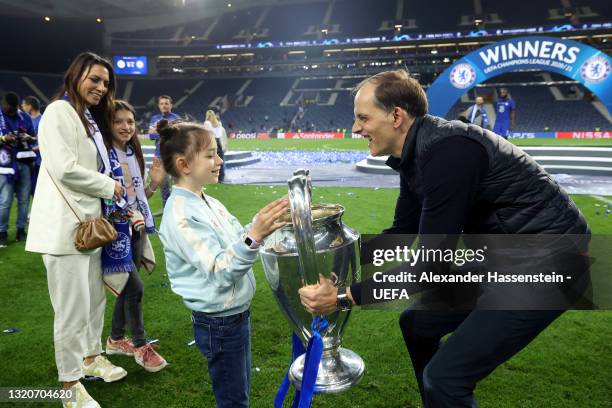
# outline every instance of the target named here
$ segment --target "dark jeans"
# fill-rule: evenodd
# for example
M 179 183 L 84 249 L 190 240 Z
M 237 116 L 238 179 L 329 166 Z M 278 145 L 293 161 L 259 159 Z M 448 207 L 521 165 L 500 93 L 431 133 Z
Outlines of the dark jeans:
M 169 178 L 171 176 L 167 176 L 162 182 L 160 188 L 160 192 L 162 200 L 162 211 L 165 206 L 165 204 L 169 197 L 171 193 L 171 188 Z M 160 150 L 160 140 L 158 137 L 155 141 L 156 150 L 155 157 L 161 159 Z
M 216 400 L 216 408 L 243 407 L 249 407 L 249 399 L 251 368 L 250 319 L 250 313 L 248 310 L 242 313 L 225 317 L 211 317 L 201 312 L 192 312 L 192 317 L 194 336 L 197 345 L 203 355 L 207 358 L 209 375 L 211 379 Z
M 216 139 L 217 145 L 217 154 L 224 162 L 224 153 L 221 146 L 221 143 L 219 138 Z M 225 163 L 223 163 L 220 168 L 220 171 L 218 180 L 219 182 L 223 182 L 225 177 Z
M 142 303 L 144 287 L 138 271 L 142 254 L 142 246 L 143 242 L 141 233 L 132 230 L 133 233 L 131 242 L 132 246 L 132 256 L 137 269 L 130 272 L 129 278 L 124 289 L 116 300 L 112 320 L 111 339 L 118 340 L 125 336 L 125 330 L 126 322 L 130 329 L 134 346 L 139 347 L 146 344 L 142 307 Z
M 409 352 L 425 408 L 445 408 L 478 407 L 473 394 L 476 384 L 488 375 L 497 367 L 522 349 L 564 311 L 504 311 L 476 310 L 469 312 L 423 311 L 408 309 L 400 316 L 400 325 L 404 339 Z M 445 342 L 440 343 L 441 338 L 450 332 L 454 333 Z

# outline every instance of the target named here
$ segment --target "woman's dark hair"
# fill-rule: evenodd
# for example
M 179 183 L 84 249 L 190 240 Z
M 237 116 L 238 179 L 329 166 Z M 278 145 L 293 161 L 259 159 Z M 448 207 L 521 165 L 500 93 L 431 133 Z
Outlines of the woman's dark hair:
M 138 136 L 138 131 L 136 127 L 134 133 L 128 141 L 127 144 L 131 146 L 138 162 L 141 173 L 141 177 L 144 178 L 145 172 L 145 163 L 142 148 Z M 122 100 L 115 100 L 114 103 L 113 120 L 115 119 L 115 115 L 120 111 L 127 111 L 131 112 L 135 120 L 136 114 L 134 107 L 126 101 Z M 112 134 L 112 121 L 109 133 L 103 133 L 103 137 L 105 144 L 109 150 L 112 146 L 113 137 Z
M 90 112 L 99 127 L 102 134 L 109 133 L 116 88 L 116 79 L 112 65 L 109 61 L 96 54 L 89 52 L 85 52 L 80 54 L 74 59 L 64 75 L 63 83 L 54 99 L 56 100 L 62 98 L 66 93 L 70 103 L 78 114 L 84 126 L 89 137 L 93 136 L 94 131 L 90 126 L 85 115 L 85 110 L 88 109 L 85 102 L 80 95 L 79 89 L 83 76 L 88 74 L 93 65 L 102 65 L 108 70 L 109 78 L 108 91 L 98 105 L 89 107 Z
M 157 131 L 160 136 L 160 143 L 161 157 L 165 171 L 177 179 L 181 176 L 175 166 L 175 160 L 177 155 L 183 155 L 188 163 L 191 161 L 197 153 L 203 151 L 212 143 L 214 136 L 211 132 L 199 124 L 191 122 L 180 122 L 176 121 L 170 122 L 162 118 L 157 124 Z

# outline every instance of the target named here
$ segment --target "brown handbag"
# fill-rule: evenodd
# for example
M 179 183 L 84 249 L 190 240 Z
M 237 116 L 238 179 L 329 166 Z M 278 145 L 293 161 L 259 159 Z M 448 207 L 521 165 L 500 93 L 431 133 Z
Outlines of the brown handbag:
M 80 251 L 92 250 L 110 243 L 117 239 L 117 233 L 114 227 L 107 219 L 103 217 L 92 219 L 82 220 L 66 198 L 47 169 L 47 172 L 58 191 L 66 203 L 79 221 L 74 241 L 75 248 Z

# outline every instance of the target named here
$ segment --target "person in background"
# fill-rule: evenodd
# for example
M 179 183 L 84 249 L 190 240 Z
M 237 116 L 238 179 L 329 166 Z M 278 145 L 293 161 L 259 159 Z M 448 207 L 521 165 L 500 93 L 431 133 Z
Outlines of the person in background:
M 158 98 L 158 106 L 160 113 L 152 116 L 150 120 L 149 129 L 149 138 L 155 141 L 155 157 L 159 159 L 160 157 L 160 137 L 156 130 L 157 124 L 160 120 L 164 119 L 170 121 L 180 119 L 180 116 L 172 112 L 173 104 L 173 99 L 168 95 L 160 95 Z M 170 184 L 168 178 L 165 179 L 161 186 L 162 210 L 170 194 Z
M 33 170 L 36 155 L 33 150 L 36 140 L 36 135 L 29 115 L 19 110 L 19 96 L 13 92 L 8 92 L 3 95 L 0 110 L 0 248 L 8 245 L 8 231 L 10 211 L 15 193 L 17 197 L 18 207 L 16 225 L 16 241 L 22 241 L 26 240 L 26 228 L 31 188 L 31 174 Z
M 22 100 L 21 109 L 29 115 L 32 121 L 35 134 L 38 135 L 38 129 L 40 121 L 42 117 L 40 103 L 39 99 L 34 96 L 28 96 Z M 32 149 L 36 155 L 33 170 L 31 177 L 31 194 L 34 195 L 36 184 L 41 162 L 41 159 L 38 145 L 38 141 Z
M 514 100 L 510 97 L 507 88 L 500 88 L 499 97 L 496 102 L 496 119 L 493 132 L 501 136 L 506 139 L 509 137 L 509 131 L 515 128 L 515 113 L 516 105 Z
M 476 96 L 475 104 L 468 109 L 465 115 L 469 122 L 470 123 L 477 125 L 485 129 L 490 129 L 490 125 L 487 113 L 484 107 L 484 99 L 480 96 Z
M 227 135 L 225 130 L 221 123 L 218 115 L 212 110 L 208 110 L 206 113 L 206 120 L 204 123 L 204 127 L 211 130 L 213 132 L 215 139 L 217 143 L 217 153 L 221 160 L 224 160 L 224 155 L 227 150 Z M 225 176 L 225 167 L 223 162 L 221 165 L 218 181 L 223 183 Z

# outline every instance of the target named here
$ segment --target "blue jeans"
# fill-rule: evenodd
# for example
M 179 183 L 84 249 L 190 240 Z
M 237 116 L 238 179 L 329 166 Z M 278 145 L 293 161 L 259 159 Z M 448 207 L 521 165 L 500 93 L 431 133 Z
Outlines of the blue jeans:
M 17 221 L 16 225 L 18 230 L 25 229 L 27 222 L 31 184 L 31 169 L 32 165 L 17 162 L 18 172 L 18 177 L 13 183 L 9 183 L 7 175 L 0 175 L 0 232 L 6 232 L 8 229 L 10 210 L 13 202 L 13 193 L 17 195 L 18 206 Z
M 224 408 L 249 407 L 249 399 L 251 368 L 250 321 L 250 311 L 248 310 L 242 313 L 225 317 L 212 317 L 199 312 L 192 312 L 192 319 L 195 342 L 203 355 L 207 358 L 209 375 L 211 379 L 216 400 L 216 408 Z

